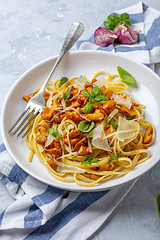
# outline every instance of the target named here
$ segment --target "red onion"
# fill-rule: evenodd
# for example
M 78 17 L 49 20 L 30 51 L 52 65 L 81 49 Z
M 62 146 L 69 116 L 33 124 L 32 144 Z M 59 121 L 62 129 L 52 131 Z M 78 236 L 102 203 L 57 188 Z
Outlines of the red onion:
M 103 27 L 99 27 L 99 28 L 95 30 L 94 36 L 94 40 L 96 44 L 102 47 L 105 47 L 114 42 L 117 37 L 112 31 L 108 29 Z
M 128 45 L 133 44 L 137 41 L 138 37 L 137 32 L 133 30 L 131 26 L 127 25 L 121 25 L 117 26 L 114 30 L 114 32 L 117 36 L 117 38 L 122 44 L 126 44 Z

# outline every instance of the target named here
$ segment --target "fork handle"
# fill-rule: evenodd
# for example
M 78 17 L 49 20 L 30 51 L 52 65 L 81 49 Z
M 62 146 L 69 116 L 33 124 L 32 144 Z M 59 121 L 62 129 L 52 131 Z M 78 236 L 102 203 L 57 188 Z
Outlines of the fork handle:
M 76 42 L 82 34 L 84 30 L 84 27 L 82 23 L 76 22 L 72 24 L 67 35 L 61 50 L 59 55 L 49 75 L 46 80 L 43 84 L 39 92 L 44 93 L 46 87 L 52 75 L 59 64 L 63 58 L 68 52 L 71 48 Z

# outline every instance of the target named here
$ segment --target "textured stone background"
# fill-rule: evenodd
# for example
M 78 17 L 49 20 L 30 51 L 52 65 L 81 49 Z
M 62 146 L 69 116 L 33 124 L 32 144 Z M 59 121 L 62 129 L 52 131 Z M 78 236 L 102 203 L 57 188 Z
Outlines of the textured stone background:
M 107 15 L 111 13 L 115 10 L 130 6 L 139 2 L 138 0 L 65 0 L 0 0 L 0 78 L 1 84 L 5 84 L 0 90 L 0 95 L 4 98 L 12 85 L 18 77 L 32 66 L 37 63 L 47 58 L 58 54 L 65 36 L 71 23 L 75 21 L 81 21 L 85 26 L 85 31 L 83 35 L 83 39 L 88 38 L 101 23 L 106 19 Z M 105 239 L 114 240 L 133 240 L 137 239 L 154 240 L 160 239 L 160 220 L 157 213 L 156 198 L 157 194 L 160 193 L 160 163 L 141 177 L 129 193 L 114 212 L 110 218 L 94 236 L 94 240 L 101 240 Z M 0 211 L 9 205 L 13 200 L 1 182 L 0 185 Z M 160 2 L 157 0 L 146 0 L 144 3 L 156 9 L 160 9 Z M 155 71 L 160 75 L 160 64 L 156 64 Z M 0 102 L 0 111 L 4 103 Z M 1 136 L 0 140 L 2 144 Z

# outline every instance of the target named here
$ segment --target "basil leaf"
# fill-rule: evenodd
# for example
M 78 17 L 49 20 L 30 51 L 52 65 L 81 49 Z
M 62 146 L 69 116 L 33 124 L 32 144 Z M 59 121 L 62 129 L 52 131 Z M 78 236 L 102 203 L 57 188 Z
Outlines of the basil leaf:
M 56 131 L 52 128 L 48 128 L 48 130 L 47 130 L 49 134 L 53 135 L 55 138 L 59 138 L 59 133 L 57 128 Z
M 131 120 L 137 115 L 133 115 L 129 117 L 128 116 L 127 120 Z
M 59 86 L 61 86 L 66 82 L 67 82 L 69 78 L 65 77 L 63 77 L 60 79 L 60 83 Z
M 129 14 L 125 13 L 121 14 L 119 18 L 121 19 L 119 20 L 129 19 Z
M 118 128 L 118 124 L 116 124 L 111 118 L 110 122 L 110 126 L 111 124 L 116 130 Z
M 83 90 L 82 93 L 85 97 L 90 98 L 92 98 L 91 94 L 89 92 L 85 90 Z
M 122 24 L 131 25 L 132 23 L 132 22 L 129 18 L 129 14 L 125 13 L 124 13 L 119 16 L 121 17 L 116 16 L 118 15 L 112 14 L 108 16 L 108 21 L 104 21 L 104 26 L 108 28 L 109 29 L 114 30 L 115 27 Z
M 117 69 L 121 79 L 122 79 L 123 82 L 129 85 L 131 85 L 135 84 L 135 80 L 133 76 L 128 72 L 119 66 L 118 65 Z
M 129 25 L 131 26 L 132 24 L 132 20 L 128 19 L 124 19 L 123 21 L 122 19 L 122 24 Z
M 82 132 L 87 133 L 85 132 L 90 132 L 94 127 L 95 123 L 93 122 L 85 121 L 81 121 L 78 125 L 78 129 Z
M 109 22 L 113 22 L 117 19 L 119 19 L 119 17 L 117 15 L 113 14 L 112 14 L 108 16 L 108 20 Z
M 86 164 L 92 165 L 90 164 L 95 163 L 96 163 L 100 161 L 100 160 L 97 159 L 92 157 L 91 155 L 88 155 L 85 160 L 81 163 L 81 165 Z
M 90 113 L 93 108 L 93 102 L 90 98 L 88 103 L 87 101 L 87 103 L 84 108 L 84 112 L 88 114 L 89 113 Z
M 121 24 L 121 23 L 120 19 L 116 19 L 114 23 L 115 24 L 115 28 L 116 27 Z
M 109 101 L 109 100 L 106 96 L 100 95 L 98 96 L 97 96 L 93 99 L 96 101 Z
M 72 86 L 70 86 L 68 90 L 65 92 L 64 96 L 65 100 L 65 104 L 67 104 L 67 101 L 70 96 L 70 91 L 71 93 Z
M 101 95 L 102 92 L 101 88 L 100 88 L 97 86 L 93 87 L 92 86 L 91 95 L 94 99 L 96 96 Z
M 111 156 L 109 162 L 111 162 L 113 160 L 118 160 L 118 157 L 116 156 Z
M 160 194 L 158 194 L 157 197 L 156 201 L 157 200 L 158 213 L 159 217 L 160 217 Z
M 114 30 L 115 27 L 115 23 L 114 22 L 110 22 L 104 21 L 104 26 L 109 29 L 112 30 Z

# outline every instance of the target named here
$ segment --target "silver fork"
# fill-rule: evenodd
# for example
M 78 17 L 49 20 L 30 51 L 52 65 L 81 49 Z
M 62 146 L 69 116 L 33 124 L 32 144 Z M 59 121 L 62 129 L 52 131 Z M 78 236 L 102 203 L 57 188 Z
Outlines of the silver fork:
M 31 98 L 26 106 L 24 111 L 10 129 L 8 133 L 13 135 L 17 133 L 19 130 L 17 137 L 22 133 L 24 132 L 24 131 L 30 123 L 32 123 L 31 125 L 25 132 L 22 137 L 24 137 L 28 132 L 31 128 L 33 124 L 32 122 L 37 115 L 42 111 L 45 106 L 44 92 L 47 85 L 52 75 L 59 64 L 63 58 L 68 52 L 71 48 L 76 42 L 82 34 L 84 30 L 84 27 L 82 23 L 76 22 L 71 25 L 71 26 L 65 40 L 59 55 L 49 75 L 46 80 L 43 84 L 40 90 L 35 96 Z

